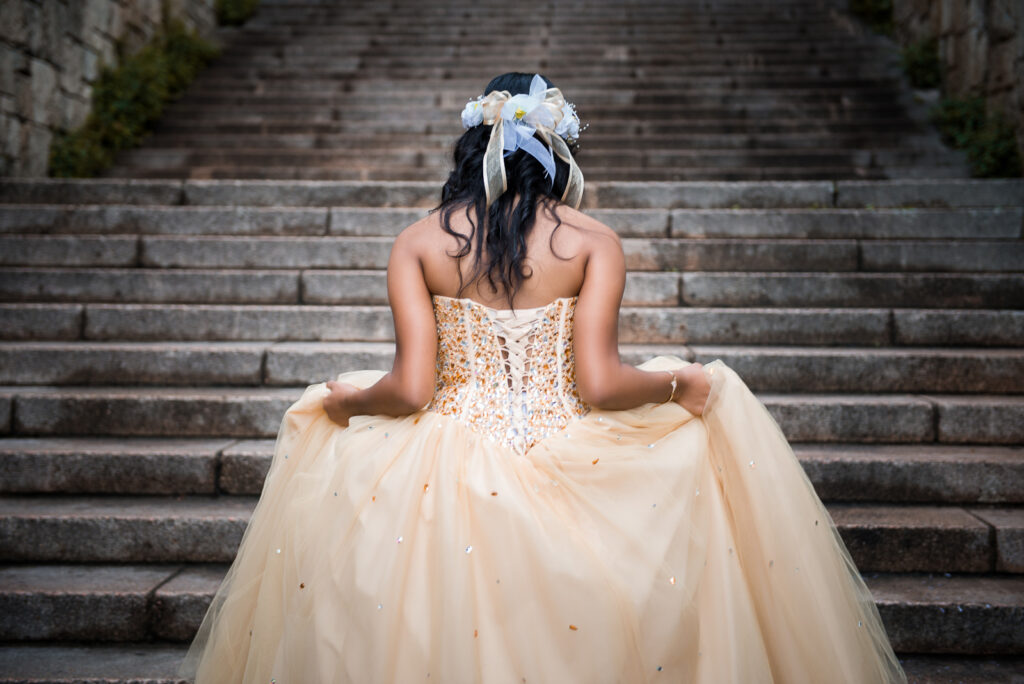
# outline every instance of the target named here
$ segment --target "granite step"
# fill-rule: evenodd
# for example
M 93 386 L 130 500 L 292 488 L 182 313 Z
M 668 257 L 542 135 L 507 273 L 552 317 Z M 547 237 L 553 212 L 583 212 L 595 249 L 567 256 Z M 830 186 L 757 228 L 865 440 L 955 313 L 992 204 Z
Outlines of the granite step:
M 0 645 L 0 684 L 30 683 L 35 684 L 136 684 L 141 681 L 151 684 L 181 684 L 175 673 L 177 666 L 185 657 L 187 644 L 171 642 L 119 642 L 82 645 L 66 643 L 24 643 Z M 908 684 L 1016 684 L 1024 674 L 1024 658 L 1009 656 L 1000 657 L 990 656 L 968 657 L 911 655 L 901 654 L 900 661 L 908 677 Z
M 7 561 L 19 563 L 56 562 L 100 563 L 104 562 L 175 563 L 231 562 L 257 500 L 254 496 L 178 496 L 173 498 L 150 496 L 8 496 L 0 497 L 0 552 Z M 827 509 L 861 571 L 1024 572 L 1024 555 L 1019 544 L 1024 535 L 1024 508 L 971 509 L 954 506 L 832 503 Z
M 187 646 L 173 643 L 141 643 L 81 645 L 27 643 L 0 647 L 0 682 L 7 684 L 30 681 L 35 684 L 131 684 L 143 680 L 149 684 L 180 684 L 174 675 L 177 665 L 185 656 Z M 1013 684 L 1024 672 L 1024 658 L 958 657 L 907 655 L 900 658 L 910 684 Z
M 269 437 L 276 436 L 284 411 L 301 395 L 302 387 L 116 387 L 4 386 L 0 388 L 0 431 L 19 436 Z M 764 393 L 759 396 L 792 442 L 928 443 L 1010 445 L 1024 443 L 1024 396 L 943 394 L 939 395 L 883 394 L 790 394 Z
M 10 641 L 68 641 L 125 642 L 151 640 L 185 642 L 192 638 L 227 568 L 223 564 L 198 565 L 25 565 L 0 568 L 0 638 Z M 1019 620 L 1024 608 L 1024 576 L 986 575 L 870 574 L 866 578 L 896 652 L 1011 655 L 1024 653 L 1024 621 Z M 59 622 L 52 619 L 54 613 L 63 616 Z
M 668 344 L 826 346 L 1023 347 L 1024 343 L 1024 311 L 963 309 L 931 310 L 910 309 L 720 308 L 626 307 L 620 311 L 619 338 L 621 343 Z M 390 310 L 383 306 L 118 304 L 0 304 L 0 337 L 24 341 L 64 340 L 169 342 L 174 341 L 296 341 L 385 342 L 394 339 Z
M 645 183 L 628 181 L 587 183 L 586 208 L 650 208 L 654 209 L 705 208 L 881 208 L 929 207 L 934 208 L 1024 206 L 1024 179 L 963 180 L 916 179 L 897 181 L 807 181 L 722 183 L 701 181 Z M 166 180 L 94 179 L 34 179 L 0 178 L 0 204 L 90 204 L 263 206 L 312 208 L 330 206 L 425 208 L 435 205 L 439 198 L 439 186 L 428 182 L 319 182 Z
M 104 494 L 260 494 L 273 454 L 274 440 L 79 437 L 73 438 L 9 438 L 0 439 L 0 491 L 7 493 Z M 1018 447 L 932 445 L 896 445 L 812 444 L 795 445 L 795 453 L 820 497 L 827 502 L 875 502 L 937 504 L 1024 504 L 1024 450 Z
M 633 271 L 628 273 L 624 306 L 763 307 L 859 307 L 1024 309 L 1024 273 L 909 273 L 688 271 L 682 273 L 662 270 L 648 273 Z M 174 269 L 122 268 L 0 268 L 0 302 L 84 302 L 239 304 L 386 304 L 385 272 L 381 270 L 283 269 L 278 270 L 181 268 Z
M 316 383 L 341 372 L 365 368 L 390 369 L 395 348 L 391 342 L 32 342 L 0 342 L 0 385 L 189 385 L 291 386 Z M 719 358 L 735 370 L 753 390 L 779 392 L 931 392 L 1024 394 L 1024 349 L 869 348 L 836 348 L 775 346 L 729 346 L 625 344 L 619 350 L 624 361 L 636 365 L 656 355 L 672 355 L 707 363 Z
M 392 236 L 429 213 L 426 208 L 348 207 L 266 207 L 0 204 L 0 239 L 9 240 L 20 235 L 37 239 L 33 247 L 44 248 L 43 237 L 55 246 L 46 248 L 68 259 L 83 260 L 77 253 L 102 244 L 99 237 L 120 237 L 121 243 L 108 243 L 124 251 L 121 257 L 127 264 L 136 255 L 130 251 L 130 235 L 315 236 L 327 235 L 361 237 Z M 997 242 L 1016 250 L 1020 243 L 1024 209 L 1017 207 L 940 209 L 920 208 L 898 209 L 680 209 L 642 208 L 590 209 L 587 214 L 613 228 L 621 237 L 753 239 L 815 239 L 879 241 L 871 248 L 884 251 L 901 242 L 940 241 L 933 244 L 945 247 L 948 242 Z M 93 243 L 62 243 L 49 235 L 88 237 Z M 2 258 L 12 264 L 18 254 L 7 248 Z
M 1024 240 L 916 241 L 859 242 L 837 239 L 644 237 L 622 239 L 628 269 L 640 271 L 668 270 L 707 271 L 772 271 L 987 272 L 992 273 L 1020 271 L 1024 258 Z M 201 236 L 177 237 L 0 235 L 0 266 L 108 267 L 133 266 L 152 268 L 363 269 L 386 269 L 393 236 Z M 635 228 L 625 227 L 621 232 L 640 232 L 646 226 L 641 223 Z M 685 231 L 681 217 L 673 222 Z

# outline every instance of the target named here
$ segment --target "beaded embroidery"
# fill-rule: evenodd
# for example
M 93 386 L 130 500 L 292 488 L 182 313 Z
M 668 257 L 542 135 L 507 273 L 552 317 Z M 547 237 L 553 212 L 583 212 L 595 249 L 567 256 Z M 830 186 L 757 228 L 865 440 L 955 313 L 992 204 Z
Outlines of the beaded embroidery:
M 545 306 L 513 312 L 491 308 L 466 298 L 458 299 L 435 295 L 433 301 L 438 337 L 435 390 L 427 409 L 460 419 L 478 432 L 520 454 L 524 454 L 541 440 L 565 428 L 570 420 L 586 414 L 590 409 L 580 398 L 576 387 L 572 332 L 572 323 L 576 297 L 557 299 Z

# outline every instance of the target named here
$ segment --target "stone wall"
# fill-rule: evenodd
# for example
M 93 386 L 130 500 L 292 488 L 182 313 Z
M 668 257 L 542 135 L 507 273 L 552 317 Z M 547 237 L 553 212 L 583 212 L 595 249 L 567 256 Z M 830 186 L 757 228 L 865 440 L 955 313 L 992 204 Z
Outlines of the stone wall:
M 1024 2 L 1020 0 L 894 0 L 894 17 L 898 40 L 904 45 L 931 37 L 937 37 L 944 74 L 944 94 L 954 97 L 985 95 L 989 107 L 1004 112 L 1016 126 L 1018 144 L 1024 157 Z
M 78 127 L 89 112 L 91 88 L 101 66 L 116 63 L 118 41 L 129 54 L 138 49 L 152 37 L 160 25 L 163 7 L 205 36 L 211 36 L 215 26 L 214 0 L 0 0 L 0 169 L 0 176 L 42 176 L 46 174 L 50 142 L 55 131 Z

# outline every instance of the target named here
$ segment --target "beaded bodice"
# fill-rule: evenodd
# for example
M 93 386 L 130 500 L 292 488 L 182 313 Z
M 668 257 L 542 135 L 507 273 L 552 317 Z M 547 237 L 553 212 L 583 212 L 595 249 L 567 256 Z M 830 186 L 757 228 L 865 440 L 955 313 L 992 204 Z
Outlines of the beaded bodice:
M 565 428 L 569 421 L 588 412 L 589 408 L 580 398 L 576 388 L 572 332 L 572 324 L 576 298 L 559 298 L 547 305 L 531 309 L 504 310 L 494 309 L 469 299 L 458 299 L 435 295 L 433 301 L 438 337 L 435 390 L 427 410 L 459 418 L 475 430 L 521 454 L 549 435 Z

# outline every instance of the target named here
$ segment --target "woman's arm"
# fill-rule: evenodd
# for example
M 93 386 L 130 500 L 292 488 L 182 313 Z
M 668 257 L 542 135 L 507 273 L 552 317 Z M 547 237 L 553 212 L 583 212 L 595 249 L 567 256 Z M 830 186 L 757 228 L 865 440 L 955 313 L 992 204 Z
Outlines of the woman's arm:
M 342 383 L 332 382 L 326 383 L 331 392 L 324 400 L 324 408 L 330 418 L 343 426 L 347 425 L 349 417 L 357 415 L 382 415 L 401 416 L 415 412 L 428 403 L 433 393 L 435 380 L 434 374 L 437 338 L 435 321 L 430 294 L 425 282 L 415 232 L 407 230 L 402 232 L 396 239 L 391 252 L 387 269 L 388 298 L 394 321 L 396 347 L 393 368 L 376 383 L 368 388 L 359 390 Z
M 597 408 L 615 410 L 632 408 L 647 403 L 667 401 L 672 393 L 672 377 L 676 379 L 675 401 L 696 415 L 702 413 L 710 387 L 699 363 L 672 371 L 645 371 L 621 362 L 618 347 L 618 315 L 625 284 L 625 260 L 620 240 L 612 230 L 603 226 L 594 235 L 584 271 L 584 279 L 575 310 L 574 333 L 574 347 L 577 375 L 577 388 L 583 401 Z

